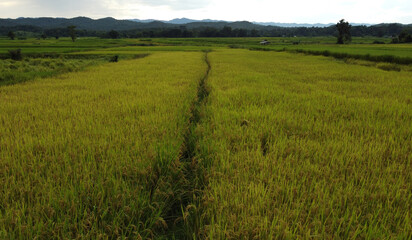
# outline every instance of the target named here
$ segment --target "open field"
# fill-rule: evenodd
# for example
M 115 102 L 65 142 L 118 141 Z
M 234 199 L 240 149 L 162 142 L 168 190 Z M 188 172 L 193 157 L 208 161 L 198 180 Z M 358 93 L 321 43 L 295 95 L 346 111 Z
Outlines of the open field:
M 59 238 L 112 239 L 116 238 L 149 239 L 412 239 L 412 64 L 387 62 L 382 56 L 412 60 L 412 44 L 371 44 L 376 38 L 354 39 L 354 44 L 336 46 L 333 38 L 271 38 L 272 45 L 259 46 L 260 38 L 159 39 L 108 39 L 86 38 L 73 42 L 65 38 L 57 40 L 0 40 L 0 71 L 0 229 L 0 239 L 48 239 Z M 7 50 L 22 48 L 23 61 L 8 60 Z M 348 53 L 344 60 L 312 54 L 325 51 L 338 54 Z M 353 55 L 377 57 L 375 62 L 360 58 L 352 59 Z M 109 62 L 116 55 L 120 62 Z M 253 51 L 264 47 L 271 51 Z

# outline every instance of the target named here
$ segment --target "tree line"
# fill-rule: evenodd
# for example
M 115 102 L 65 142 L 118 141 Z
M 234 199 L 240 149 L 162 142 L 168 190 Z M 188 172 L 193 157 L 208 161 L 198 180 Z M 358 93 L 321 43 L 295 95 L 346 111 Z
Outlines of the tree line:
M 350 40 L 347 35 L 340 35 L 339 25 L 345 28 L 349 28 L 350 36 L 363 37 L 361 36 L 390 37 L 398 38 L 398 42 L 409 41 L 408 35 L 412 30 L 412 25 L 392 24 L 384 24 L 369 26 L 351 26 L 342 19 L 338 24 L 332 26 L 326 27 L 267 27 L 259 29 L 254 29 L 234 28 L 227 26 L 222 28 L 206 27 L 201 27 L 189 29 L 184 26 L 180 26 L 173 28 L 139 29 L 118 31 L 114 30 L 108 31 L 99 31 L 78 29 L 67 27 L 48 29 L 26 25 L 9 27 L 0 26 L 0 36 L 9 36 L 11 32 L 18 38 L 28 34 L 31 36 L 36 36 L 40 38 L 45 37 L 52 37 L 56 38 L 63 37 L 72 37 L 74 29 L 76 37 L 87 37 L 116 38 L 163 38 L 182 38 L 205 37 L 291 37 L 295 36 L 304 37 L 331 36 L 341 36 L 343 42 Z

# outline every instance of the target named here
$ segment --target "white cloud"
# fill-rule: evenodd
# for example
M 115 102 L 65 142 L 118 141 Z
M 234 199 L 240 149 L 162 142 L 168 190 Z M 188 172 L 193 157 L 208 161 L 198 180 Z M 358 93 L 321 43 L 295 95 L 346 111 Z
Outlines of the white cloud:
M 110 16 L 121 19 L 134 18 L 148 19 L 147 18 L 167 20 L 172 18 L 185 17 L 197 19 L 202 19 L 206 18 L 233 21 L 237 20 L 308 23 L 324 23 L 337 22 L 341 17 L 351 22 L 373 23 L 392 22 L 412 23 L 412 2 L 408 0 L 319 0 L 306 1 L 300 0 L 290 1 L 278 0 L 176 0 L 51 0 L 0 0 L 0 17 L 17 17 L 44 16 L 65 17 L 86 16 L 94 18 L 98 18 Z
M 9 8 L 14 6 L 19 5 L 19 3 L 15 1 L 1 1 L 0 3 L 0 7 L 5 8 Z

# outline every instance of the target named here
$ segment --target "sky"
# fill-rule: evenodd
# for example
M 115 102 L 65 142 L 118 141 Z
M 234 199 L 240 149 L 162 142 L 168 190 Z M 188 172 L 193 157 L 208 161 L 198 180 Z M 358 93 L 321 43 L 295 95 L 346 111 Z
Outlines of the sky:
M 284 23 L 335 23 L 342 18 L 352 23 L 384 23 L 395 22 L 407 24 L 412 24 L 412 0 L 406 0 L 287 0 L 158 0 L 0 0 L 0 18 L 35 17 L 70 17 L 85 16 L 95 19 L 107 17 L 113 17 L 117 19 L 149 19 L 168 20 L 185 17 L 198 20 L 207 19 L 234 21 L 279 22 Z

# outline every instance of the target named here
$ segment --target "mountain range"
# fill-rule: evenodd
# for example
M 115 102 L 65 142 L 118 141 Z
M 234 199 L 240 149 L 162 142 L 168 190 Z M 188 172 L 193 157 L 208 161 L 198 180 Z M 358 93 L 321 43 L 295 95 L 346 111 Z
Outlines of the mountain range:
M 226 26 L 230 27 L 234 29 L 239 28 L 250 30 L 254 29 L 258 30 L 265 29 L 269 27 L 285 27 L 289 28 L 294 27 L 329 27 L 335 24 L 332 23 L 328 24 L 308 24 L 286 23 L 264 22 L 258 22 L 238 21 L 232 22 L 208 19 L 200 20 L 196 20 L 185 18 L 179 18 L 168 21 L 157 20 L 153 19 L 141 20 L 137 19 L 123 20 L 118 20 L 110 17 L 99 19 L 93 19 L 85 17 L 67 18 L 58 18 L 43 17 L 39 18 L 28 18 L 6 19 L 0 19 L 0 27 L 29 26 L 39 27 L 44 29 L 61 28 L 66 28 L 67 26 L 74 25 L 79 29 L 98 31 L 107 31 L 114 30 L 121 31 L 135 29 L 159 29 L 176 28 L 177 25 L 189 29 L 204 27 L 222 28 Z M 355 26 L 360 24 L 351 24 Z

